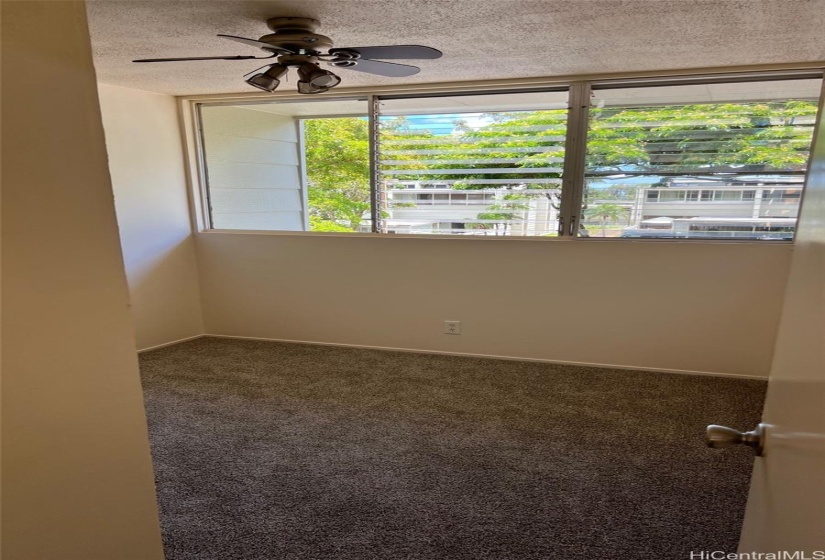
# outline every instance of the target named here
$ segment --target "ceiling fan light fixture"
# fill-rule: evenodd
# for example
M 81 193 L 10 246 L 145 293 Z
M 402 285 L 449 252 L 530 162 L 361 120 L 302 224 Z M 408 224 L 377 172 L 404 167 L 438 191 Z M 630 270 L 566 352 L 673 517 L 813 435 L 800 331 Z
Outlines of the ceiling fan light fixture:
M 310 82 L 302 80 L 297 81 L 297 89 L 299 93 L 304 94 L 309 94 L 322 93 L 327 91 L 331 88 L 327 87 L 319 87 L 313 86 Z
M 280 84 L 280 78 L 284 76 L 288 71 L 288 67 L 277 64 L 273 64 L 265 73 L 257 73 L 246 80 L 246 83 L 264 91 L 273 92 Z
M 325 91 L 336 86 L 341 82 L 341 78 L 330 71 L 321 68 L 316 64 L 310 63 L 306 63 L 299 66 L 298 73 L 301 81 L 308 83 L 312 87 L 321 91 Z

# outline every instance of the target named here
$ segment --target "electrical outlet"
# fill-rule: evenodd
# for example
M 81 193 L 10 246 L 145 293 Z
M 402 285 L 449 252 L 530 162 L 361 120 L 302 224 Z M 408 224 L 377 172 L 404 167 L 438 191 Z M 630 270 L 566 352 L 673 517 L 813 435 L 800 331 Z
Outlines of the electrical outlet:
M 461 335 L 461 321 L 444 320 L 444 334 Z

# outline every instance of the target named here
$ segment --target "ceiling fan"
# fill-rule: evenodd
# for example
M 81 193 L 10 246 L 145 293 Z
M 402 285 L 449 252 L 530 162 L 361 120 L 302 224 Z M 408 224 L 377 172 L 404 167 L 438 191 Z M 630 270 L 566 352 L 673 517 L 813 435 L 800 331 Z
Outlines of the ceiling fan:
M 262 67 L 244 76 L 248 84 L 264 91 L 273 92 L 291 67 L 296 67 L 299 80 L 297 84 L 299 93 L 309 94 L 325 92 L 341 83 L 341 78 L 332 72 L 320 67 L 318 62 L 323 61 L 333 67 L 390 77 L 404 77 L 416 74 L 421 70 L 415 66 L 386 62 L 377 59 L 437 59 L 443 55 L 440 51 L 430 47 L 415 45 L 399 45 L 341 48 L 334 48 L 331 38 L 315 33 L 319 25 L 319 20 L 300 17 L 278 17 L 267 20 L 267 25 L 273 32 L 256 40 L 223 34 L 217 36 L 264 49 L 270 56 L 228 56 L 139 59 L 132 62 L 164 62 L 202 60 L 239 60 L 275 58 L 276 62 Z

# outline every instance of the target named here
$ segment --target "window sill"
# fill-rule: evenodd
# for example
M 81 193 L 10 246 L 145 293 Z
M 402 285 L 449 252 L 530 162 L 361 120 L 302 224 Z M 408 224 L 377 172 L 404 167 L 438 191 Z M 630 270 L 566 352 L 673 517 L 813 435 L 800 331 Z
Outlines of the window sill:
M 522 236 L 470 236 L 425 234 L 387 234 L 371 233 L 313 232 L 257 230 L 209 229 L 199 231 L 197 235 L 243 235 L 283 237 L 306 237 L 388 239 L 449 240 L 456 241 L 543 242 L 562 242 L 581 241 L 587 243 L 632 243 L 709 244 L 733 244 L 738 245 L 745 244 L 765 246 L 793 246 L 793 240 L 777 240 L 773 241 L 748 239 L 679 239 L 645 238 L 562 237 Z

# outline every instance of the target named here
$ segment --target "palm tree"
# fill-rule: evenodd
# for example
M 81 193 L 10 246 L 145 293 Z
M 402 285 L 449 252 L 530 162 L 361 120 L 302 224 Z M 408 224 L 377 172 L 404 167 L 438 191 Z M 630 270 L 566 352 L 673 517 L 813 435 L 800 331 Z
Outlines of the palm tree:
M 497 235 L 507 235 L 507 231 L 513 221 L 523 219 L 522 217 L 516 215 L 516 210 L 526 210 L 530 207 L 524 203 L 514 202 L 503 202 L 501 203 L 493 204 L 488 207 L 488 212 L 478 214 L 477 218 L 481 220 L 495 220 L 493 227 Z
M 602 237 L 606 237 L 606 227 L 608 222 L 616 222 L 626 216 L 629 208 L 615 204 L 606 203 L 594 206 L 586 210 L 587 217 L 591 219 L 597 219 L 600 223 L 602 230 Z

